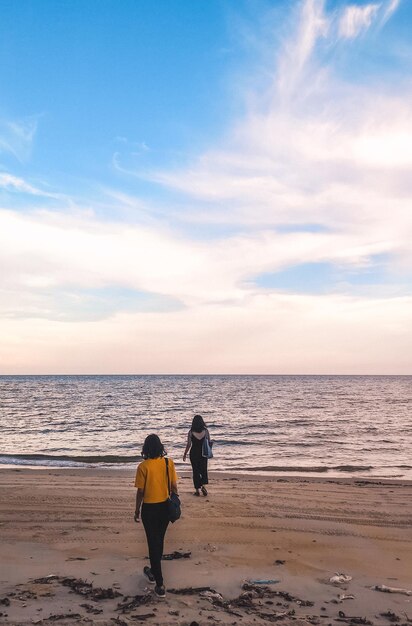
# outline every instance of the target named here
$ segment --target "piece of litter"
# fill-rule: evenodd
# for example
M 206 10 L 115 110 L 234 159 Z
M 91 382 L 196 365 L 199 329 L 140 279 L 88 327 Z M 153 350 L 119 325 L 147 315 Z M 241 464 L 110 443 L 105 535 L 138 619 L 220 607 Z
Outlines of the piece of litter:
M 202 597 L 204 597 L 210 600 L 216 600 L 223 601 L 223 597 L 220 593 L 213 591 L 206 590 L 206 591 L 201 592 L 199 595 Z
M 246 581 L 246 582 L 250 584 L 267 585 L 270 584 L 275 584 L 281 582 L 279 579 L 250 579 Z
M 412 590 L 403 589 L 401 588 L 391 587 L 381 584 L 383 585 L 376 585 L 371 588 L 374 590 L 389 593 L 396 593 L 411 596 L 412 594 Z
M 206 545 L 204 549 L 209 552 L 215 552 L 217 549 L 217 547 L 209 543 L 209 544 Z
M 338 596 L 338 600 L 342 602 L 342 601 L 350 599 L 355 599 L 355 596 L 350 594 L 339 594 Z
M 341 573 L 337 572 L 336 574 L 329 579 L 329 582 L 333 584 L 343 584 L 348 582 L 352 580 L 352 577 L 343 573 Z

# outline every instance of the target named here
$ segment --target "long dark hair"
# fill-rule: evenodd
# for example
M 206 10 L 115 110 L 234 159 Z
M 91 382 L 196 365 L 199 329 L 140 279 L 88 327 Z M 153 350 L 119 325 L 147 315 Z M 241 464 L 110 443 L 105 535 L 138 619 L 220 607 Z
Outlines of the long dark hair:
M 195 415 L 192 422 L 191 431 L 199 433 L 206 429 L 206 425 L 201 415 Z
M 146 438 L 143 445 L 141 454 L 144 459 L 152 459 L 162 457 L 167 454 L 161 441 L 158 435 L 154 434 L 149 434 Z

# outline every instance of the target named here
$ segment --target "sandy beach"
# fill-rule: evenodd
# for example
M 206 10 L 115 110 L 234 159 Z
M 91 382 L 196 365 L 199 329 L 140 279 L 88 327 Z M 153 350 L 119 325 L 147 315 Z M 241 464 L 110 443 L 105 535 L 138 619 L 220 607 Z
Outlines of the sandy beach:
M 191 552 L 190 557 L 164 561 L 165 582 L 168 592 L 165 600 L 155 599 L 141 574 L 147 552 L 143 526 L 134 522 L 134 470 L 0 469 L 0 523 L 1 527 L 0 624 L 61 624 L 123 625 L 136 623 L 159 624 L 265 624 L 277 621 L 284 624 L 390 624 L 412 624 L 412 579 L 412 482 L 329 478 L 238 476 L 212 473 L 209 497 L 194 498 L 189 474 L 181 475 L 180 486 L 184 517 L 168 529 L 165 552 Z M 329 581 L 337 572 L 351 577 L 351 581 L 333 584 Z M 382 585 L 404 591 L 390 593 L 374 589 Z M 279 581 L 268 584 L 252 582 L 266 580 Z

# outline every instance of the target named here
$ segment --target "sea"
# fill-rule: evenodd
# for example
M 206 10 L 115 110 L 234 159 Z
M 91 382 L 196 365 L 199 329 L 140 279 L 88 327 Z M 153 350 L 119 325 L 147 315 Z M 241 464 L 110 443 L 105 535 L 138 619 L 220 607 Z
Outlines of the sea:
M 52 375 L 48 376 L 0 376 L 0 466 L 73 467 L 131 467 L 139 463 L 143 441 L 149 433 L 158 433 L 169 455 L 180 469 L 191 467 L 182 458 L 192 418 L 197 413 L 202 415 L 209 428 L 213 443 L 214 458 L 210 462 L 210 470 L 260 475 L 314 475 L 412 479 L 412 376 L 377 376 L 153 375 Z

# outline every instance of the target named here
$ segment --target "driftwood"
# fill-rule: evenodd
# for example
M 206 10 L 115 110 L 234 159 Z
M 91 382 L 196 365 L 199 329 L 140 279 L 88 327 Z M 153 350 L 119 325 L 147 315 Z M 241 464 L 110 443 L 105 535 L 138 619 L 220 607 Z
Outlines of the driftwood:
M 381 584 L 383 585 L 376 585 L 371 588 L 374 590 L 389 593 L 394 593 L 406 595 L 411 596 L 412 594 L 412 590 L 405 589 L 401 588 L 391 587 Z

